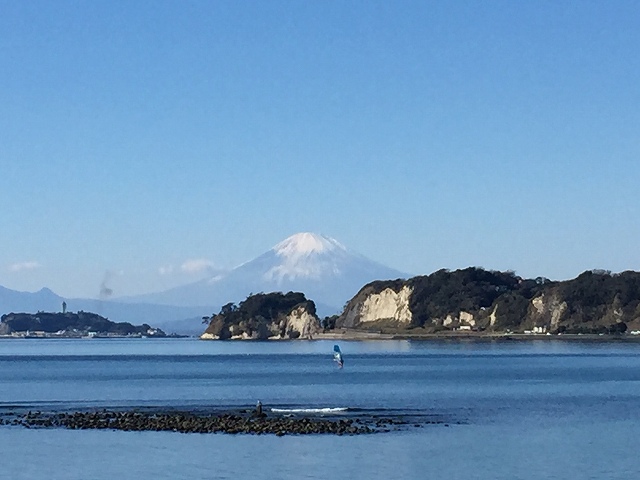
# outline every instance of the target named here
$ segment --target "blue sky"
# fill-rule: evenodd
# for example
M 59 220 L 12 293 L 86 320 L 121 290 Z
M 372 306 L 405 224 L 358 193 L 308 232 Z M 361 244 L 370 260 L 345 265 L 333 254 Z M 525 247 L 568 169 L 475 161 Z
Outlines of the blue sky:
M 47 286 L 64 296 L 96 296 L 103 280 L 119 295 L 148 292 L 199 279 L 207 269 L 230 268 L 257 256 L 292 233 L 308 231 L 329 235 L 365 256 L 413 275 L 474 265 L 555 279 L 571 278 L 587 269 L 640 270 L 637 184 L 640 177 L 640 6 L 639 2 L 543 1 L 432 2 L 426 1 L 215 1 L 1 1 L 0 15 L 0 286 L 32 291 Z

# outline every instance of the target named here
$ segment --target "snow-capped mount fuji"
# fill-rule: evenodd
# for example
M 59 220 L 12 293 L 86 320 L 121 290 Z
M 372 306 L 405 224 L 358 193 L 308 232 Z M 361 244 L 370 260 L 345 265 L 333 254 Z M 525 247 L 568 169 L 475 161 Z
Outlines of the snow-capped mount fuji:
M 311 233 L 298 233 L 279 243 L 264 255 L 275 264 L 262 275 L 265 280 L 280 284 L 298 279 L 316 279 L 320 280 L 324 277 L 341 274 L 344 264 L 348 262 L 349 253 L 345 247 L 333 238 Z
M 319 234 L 304 232 L 289 237 L 258 257 L 235 268 L 227 273 L 161 292 L 127 298 L 128 301 L 184 306 L 211 305 L 223 305 L 230 302 L 236 303 L 243 300 L 251 293 L 282 291 L 301 291 L 317 304 L 319 316 L 339 313 L 343 305 L 359 291 L 361 287 L 373 280 L 383 280 L 406 278 L 406 274 L 375 262 L 348 249 L 335 239 Z

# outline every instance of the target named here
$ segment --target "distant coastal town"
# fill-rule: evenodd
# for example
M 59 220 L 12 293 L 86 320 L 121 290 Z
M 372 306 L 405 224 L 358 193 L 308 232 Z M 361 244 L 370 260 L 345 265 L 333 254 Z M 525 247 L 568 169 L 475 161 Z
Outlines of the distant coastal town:
M 0 319 L 0 338 L 144 338 L 164 338 L 168 336 L 161 329 L 152 327 L 146 324 L 136 326 L 126 322 L 114 322 L 94 313 L 81 311 L 75 313 L 66 311 L 66 306 L 63 302 L 63 311 L 56 313 L 51 312 L 23 313 L 11 313 L 3 315 Z

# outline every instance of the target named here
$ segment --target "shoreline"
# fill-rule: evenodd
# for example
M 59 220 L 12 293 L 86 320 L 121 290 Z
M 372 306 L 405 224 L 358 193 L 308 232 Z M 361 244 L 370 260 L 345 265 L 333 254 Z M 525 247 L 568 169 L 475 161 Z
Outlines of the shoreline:
M 313 336 L 312 340 L 336 340 L 355 341 L 378 340 L 407 340 L 426 341 L 447 340 L 470 341 L 524 341 L 529 340 L 552 341 L 629 342 L 640 342 L 640 335 L 625 334 L 619 335 L 579 334 L 554 334 L 502 333 L 468 332 L 411 333 L 407 332 L 399 333 L 365 332 L 341 328 L 341 332 L 334 332 L 320 333 Z
M 392 333 L 382 332 L 371 332 L 346 329 L 341 329 L 337 332 L 317 333 L 309 337 L 293 339 L 282 338 L 261 340 L 255 339 L 242 339 L 238 338 L 223 340 L 199 336 L 177 335 L 168 335 L 161 337 L 115 336 L 86 337 L 64 336 L 32 336 L 0 335 L 0 340 L 43 340 L 47 339 L 76 340 L 86 341 L 92 339 L 111 340 L 150 338 L 157 339 L 180 339 L 189 338 L 207 341 L 240 342 L 289 342 L 322 340 L 343 341 L 374 341 L 397 340 L 434 341 L 477 341 L 481 342 L 504 341 L 557 341 L 580 342 L 600 342 L 604 343 L 615 342 L 631 343 L 640 342 L 640 335 L 632 334 L 550 334 L 516 333 L 454 332 L 425 333 L 399 332 Z

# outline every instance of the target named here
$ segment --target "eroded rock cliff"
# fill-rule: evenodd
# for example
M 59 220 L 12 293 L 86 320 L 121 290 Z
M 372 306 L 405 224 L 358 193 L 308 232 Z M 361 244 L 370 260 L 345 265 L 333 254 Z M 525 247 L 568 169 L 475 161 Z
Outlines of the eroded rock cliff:
M 569 281 L 553 282 L 545 278 L 525 279 L 517 276 L 512 272 L 487 271 L 478 267 L 453 271 L 441 270 L 431 275 L 411 278 L 407 280 L 379 281 L 368 284 L 350 301 L 336 321 L 336 328 L 353 328 L 367 330 L 424 328 L 429 331 L 453 330 L 528 331 L 539 333 L 617 333 L 640 328 L 640 273 L 631 271 L 618 274 L 601 271 L 588 271 Z
M 250 339 L 254 340 L 310 338 L 319 331 L 320 322 L 316 314 L 314 301 L 307 300 L 303 293 L 290 292 L 286 294 L 279 292 L 251 295 L 237 305 L 231 303 L 224 306 L 219 313 L 208 319 L 209 324 L 201 338 L 221 340 L 232 339 Z
M 371 287 L 360 292 L 357 300 L 349 302 L 341 318 L 341 327 L 353 328 L 365 324 L 373 324 L 383 321 L 400 326 L 407 326 L 411 324 L 412 318 L 409 301 L 413 288 L 407 285 L 396 282 L 385 287 L 383 282 L 377 282 Z

